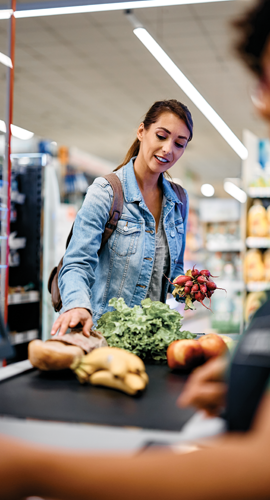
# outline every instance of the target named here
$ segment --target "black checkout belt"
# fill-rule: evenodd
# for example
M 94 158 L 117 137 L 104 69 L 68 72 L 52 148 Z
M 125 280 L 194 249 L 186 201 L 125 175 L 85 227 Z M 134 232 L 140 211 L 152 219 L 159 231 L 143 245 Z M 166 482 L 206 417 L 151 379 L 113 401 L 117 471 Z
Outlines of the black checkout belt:
M 192 408 L 183 409 L 177 407 L 176 401 L 183 388 L 187 376 L 172 372 L 167 365 L 156 365 L 146 364 L 146 370 L 149 377 L 149 384 L 146 389 L 141 395 L 133 397 L 109 388 L 80 384 L 71 370 L 44 372 L 34 369 L 12 378 L 0 382 L 0 415 L 18 418 L 93 424 L 173 431 L 179 431 L 195 412 Z

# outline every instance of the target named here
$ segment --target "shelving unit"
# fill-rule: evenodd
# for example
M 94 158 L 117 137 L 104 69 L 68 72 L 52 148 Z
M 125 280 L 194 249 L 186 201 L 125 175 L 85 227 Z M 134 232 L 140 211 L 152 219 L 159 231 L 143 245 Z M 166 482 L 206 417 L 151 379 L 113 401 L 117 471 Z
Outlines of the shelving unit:
M 203 199 L 200 203 L 200 217 L 204 230 L 204 239 L 205 255 L 204 266 L 217 278 L 213 278 L 219 288 L 225 289 L 227 293 L 221 290 L 217 290 L 211 299 L 211 308 L 214 313 L 209 313 L 209 325 L 212 331 L 219 333 L 239 333 L 242 329 L 243 303 L 243 293 L 245 289 L 244 283 L 242 277 L 242 254 L 244 247 L 240 232 L 240 203 L 235 200 L 227 198 L 221 199 Z
M 37 154 L 12 155 L 11 211 L 11 217 L 10 232 L 13 238 L 10 242 L 9 277 L 8 314 L 8 323 L 11 341 L 15 348 L 16 356 L 12 361 L 20 361 L 27 358 L 27 350 L 28 342 L 36 338 L 41 338 L 41 307 L 42 291 L 41 287 L 42 259 L 43 215 L 43 172 L 46 161 L 46 155 L 35 153 Z
M 243 205 L 241 218 L 242 224 L 242 239 L 244 246 L 243 259 L 246 263 L 248 252 L 256 249 L 260 251 L 263 256 L 270 247 L 270 224 L 268 229 L 268 233 L 263 236 L 251 236 L 248 227 L 248 214 L 256 199 L 260 201 L 265 208 L 270 205 L 270 143 L 268 139 L 261 139 L 257 137 L 249 131 L 244 131 L 244 143 L 248 150 L 248 158 L 242 162 L 242 179 L 243 187 L 247 195 L 247 202 Z M 251 297 L 250 293 L 254 293 L 254 301 L 257 297 L 257 305 L 266 300 L 270 295 L 270 282 L 262 276 L 262 280 L 252 281 L 250 280 L 245 282 L 245 289 L 244 293 L 245 305 L 244 311 L 245 325 L 250 318 L 248 304 Z M 255 313 L 254 308 L 250 314 Z

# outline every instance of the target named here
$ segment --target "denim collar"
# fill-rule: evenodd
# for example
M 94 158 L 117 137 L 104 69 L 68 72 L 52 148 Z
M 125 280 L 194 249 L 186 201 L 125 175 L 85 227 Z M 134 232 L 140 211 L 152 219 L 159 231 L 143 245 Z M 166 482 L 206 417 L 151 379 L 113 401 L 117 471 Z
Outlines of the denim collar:
M 136 157 L 133 157 L 127 164 L 123 166 L 123 173 L 124 195 L 126 202 L 130 202 L 141 201 L 143 200 L 142 194 L 139 188 L 135 175 L 133 163 Z M 175 203 L 182 203 L 178 198 L 172 187 L 170 182 L 162 176 L 162 183 L 163 193 L 167 200 L 171 201 Z

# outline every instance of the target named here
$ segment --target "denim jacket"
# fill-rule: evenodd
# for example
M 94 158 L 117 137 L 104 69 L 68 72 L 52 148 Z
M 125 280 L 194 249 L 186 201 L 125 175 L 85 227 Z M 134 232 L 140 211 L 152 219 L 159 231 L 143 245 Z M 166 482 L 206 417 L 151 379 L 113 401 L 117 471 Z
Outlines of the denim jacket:
M 124 200 L 123 212 L 116 229 L 98 256 L 102 236 L 111 206 L 113 194 L 112 188 L 105 178 L 98 177 L 88 189 L 84 202 L 76 217 L 73 230 L 73 235 L 65 254 L 62 268 L 59 274 L 59 287 L 63 305 L 61 313 L 76 307 L 86 308 L 92 313 L 94 325 L 102 314 L 113 309 L 107 304 L 112 297 L 122 297 L 128 306 L 140 305 L 141 301 L 146 297 L 151 277 L 155 253 L 155 219 L 147 207 L 137 183 L 133 166 L 134 157 L 131 161 L 116 172 L 122 184 Z M 184 222 L 181 213 L 181 203 L 167 180 L 162 176 L 163 193 L 166 199 L 163 210 L 163 222 L 169 247 L 170 259 L 170 271 L 168 277 L 172 280 L 177 276 L 183 273 L 183 260 L 185 245 L 188 210 L 188 197 L 186 192 L 187 201 L 186 214 Z M 173 286 L 167 280 L 163 290 L 163 300 L 165 303 L 167 293 L 172 292 Z

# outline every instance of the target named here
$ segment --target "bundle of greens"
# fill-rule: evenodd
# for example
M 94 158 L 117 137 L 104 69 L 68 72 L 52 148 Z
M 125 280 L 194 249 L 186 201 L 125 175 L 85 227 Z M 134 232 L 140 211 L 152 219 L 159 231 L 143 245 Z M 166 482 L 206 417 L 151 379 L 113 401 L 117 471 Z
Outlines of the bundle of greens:
M 166 352 L 168 347 L 173 341 L 181 339 L 191 339 L 197 336 L 187 331 L 180 331 L 182 317 L 177 311 L 173 310 L 166 304 L 156 301 L 152 301 L 148 298 L 141 302 L 141 307 L 137 305 L 132 308 L 128 307 L 122 298 L 118 299 L 112 298 L 108 304 L 116 309 L 105 313 L 98 321 L 97 326 L 97 330 L 101 332 L 106 339 L 110 347 L 116 347 L 125 349 L 137 355 L 143 359 L 152 359 L 158 362 L 166 361 Z

